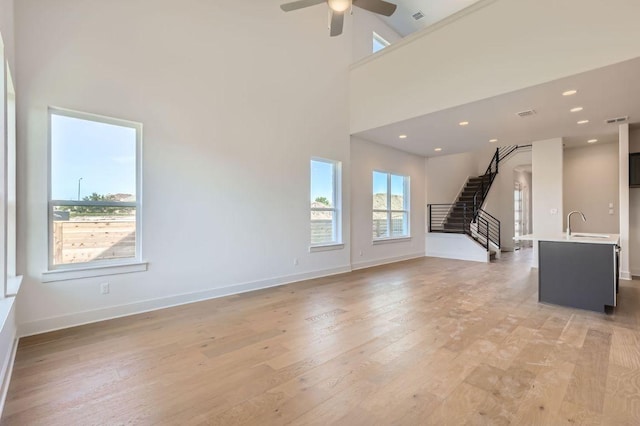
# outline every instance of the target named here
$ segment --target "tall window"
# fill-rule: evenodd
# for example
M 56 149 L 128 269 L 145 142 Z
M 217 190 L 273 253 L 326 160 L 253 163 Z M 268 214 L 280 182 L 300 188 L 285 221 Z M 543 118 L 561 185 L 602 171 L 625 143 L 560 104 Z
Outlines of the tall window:
M 140 172 L 141 124 L 88 114 L 51 108 L 49 112 L 50 126 L 50 196 L 49 201 L 50 269 L 75 266 L 120 264 L 140 259 L 139 219 L 140 215 Z
M 409 180 L 408 176 L 397 175 L 390 173 L 375 171 L 373 173 L 373 239 L 377 240 L 409 237 L 409 201 L 410 197 Z
M 373 32 L 372 39 L 372 52 L 375 53 L 381 50 L 390 45 L 390 43 L 378 34 L 375 32 Z
M 315 158 L 311 160 L 311 175 L 310 202 L 311 246 L 320 246 L 341 243 L 340 218 L 340 163 L 335 161 Z

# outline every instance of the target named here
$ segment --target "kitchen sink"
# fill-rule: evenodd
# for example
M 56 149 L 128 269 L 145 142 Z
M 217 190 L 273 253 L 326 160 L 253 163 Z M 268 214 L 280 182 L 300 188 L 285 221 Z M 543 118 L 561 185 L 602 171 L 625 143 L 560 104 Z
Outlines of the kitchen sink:
M 573 233 L 575 234 L 571 234 L 571 238 L 600 238 L 607 239 L 611 237 L 609 235 L 601 234 L 600 234 L 578 233 Z

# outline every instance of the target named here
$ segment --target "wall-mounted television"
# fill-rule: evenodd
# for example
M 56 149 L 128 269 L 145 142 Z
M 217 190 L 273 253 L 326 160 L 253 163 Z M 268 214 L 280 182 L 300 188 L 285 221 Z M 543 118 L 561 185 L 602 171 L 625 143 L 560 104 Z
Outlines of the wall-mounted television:
M 629 155 L 629 187 L 636 187 L 640 188 L 640 153 L 633 153 Z

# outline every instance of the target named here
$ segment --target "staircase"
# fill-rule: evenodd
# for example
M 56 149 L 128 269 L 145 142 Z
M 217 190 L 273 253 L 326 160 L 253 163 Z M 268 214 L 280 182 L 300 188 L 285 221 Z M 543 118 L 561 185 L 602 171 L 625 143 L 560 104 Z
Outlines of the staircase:
M 500 238 L 500 221 L 482 208 L 491 187 L 499 170 L 499 164 L 516 152 L 520 150 L 530 149 L 531 145 L 514 145 L 497 148 L 488 167 L 483 175 L 469 178 L 453 204 L 428 204 L 429 218 L 429 232 L 466 234 L 486 249 L 490 254 L 492 260 L 501 249 Z

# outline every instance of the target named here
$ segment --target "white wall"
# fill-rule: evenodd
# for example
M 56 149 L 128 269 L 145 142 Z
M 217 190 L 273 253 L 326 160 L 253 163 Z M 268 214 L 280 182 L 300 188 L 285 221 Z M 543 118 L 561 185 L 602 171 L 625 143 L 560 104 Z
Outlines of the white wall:
M 424 226 L 425 210 L 425 165 L 424 158 L 416 155 L 406 153 L 389 147 L 377 144 L 353 137 L 351 141 L 351 192 L 352 228 L 351 248 L 352 264 L 354 269 L 386 263 L 390 261 L 424 256 L 425 245 L 424 238 L 425 230 Z M 410 227 L 411 239 L 407 241 L 372 244 L 372 174 L 373 170 L 385 171 L 410 177 Z
M 628 280 L 632 279 L 630 261 L 631 257 L 630 210 L 629 166 L 630 138 L 630 127 L 628 123 L 619 124 L 618 156 L 619 172 L 618 178 L 619 196 L 619 206 L 620 250 L 621 248 L 619 259 L 620 279 Z
M 502 94 L 594 69 L 640 56 L 640 26 L 637 21 L 640 14 L 640 2 L 632 0 L 482 0 L 475 5 L 396 44 L 382 54 L 362 61 L 351 70 L 351 132 L 356 133 L 391 123 Z M 434 78 L 424 78 L 427 72 Z
M 9 384 L 12 366 L 15 355 L 15 348 L 17 343 L 16 308 L 14 297 L 2 299 L 2 295 L 0 295 L 0 413 L 1 415 Z M 4 55 L 15 78 L 14 47 L 14 33 L 13 0 L 0 0 L 0 31 L 4 45 Z M 5 99 L 0 99 L 4 106 Z M 8 245 L 8 250 L 12 250 L 10 245 Z
M 5 58 L 8 62 L 11 70 L 13 73 L 15 70 L 14 37 L 14 0 L 0 0 L 0 31 L 3 40 L 5 53 Z
M 427 203 L 432 204 L 449 204 L 455 202 L 460 192 L 470 176 L 478 176 L 477 169 L 477 153 L 471 152 L 458 154 L 433 157 L 425 159 L 427 176 Z
M 17 345 L 17 331 L 15 307 L 14 298 L 8 298 L 4 299 L 0 299 L 0 416 L 3 409 L 10 381 L 14 358 Z
M 536 141 L 532 143 L 532 204 L 533 208 L 532 217 L 534 234 L 539 235 L 557 235 L 563 232 L 563 138 L 556 138 L 542 141 Z M 534 243 L 533 265 L 537 266 L 537 244 Z
M 629 188 L 629 227 L 630 273 L 634 276 L 640 276 L 640 188 Z M 629 152 L 632 153 L 640 152 L 640 128 L 631 128 L 629 135 Z
M 356 61 L 368 56 L 372 55 L 372 43 L 374 31 L 392 45 L 403 38 L 375 14 L 356 7 L 353 7 L 353 60 Z
M 316 7 L 286 14 L 275 3 L 253 0 L 239 2 L 150 0 L 59 0 L 53 1 L 23 0 L 16 3 L 16 48 L 18 54 L 19 156 L 19 269 L 25 274 L 18 316 L 26 334 L 153 308 L 350 269 L 349 189 L 348 68 L 351 58 L 350 25 L 341 37 L 329 38 L 326 29 L 326 8 Z M 144 124 L 143 258 L 151 263 L 148 272 L 43 284 L 40 276 L 47 266 L 47 106 L 51 105 L 137 121 Z M 309 162 L 311 155 L 343 161 L 344 230 L 345 249 L 309 254 Z M 99 283 L 109 281 L 112 292 L 100 296 Z M 421 214 L 419 197 L 415 214 Z M 418 176 L 416 193 L 421 192 Z
M 520 166 L 532 164 L 532 155 L 531 151 L 521 151 L 513 154 L 507 159 L 499 164 L 499 172 L 495 179 L 493 184 L 487 197 L 484 209 L 499 220 L 501 225 L 501 247 L 503 251 L 513 251 L 514 247 L 514 197 L 515 169 Z M 489 164 L 489 159 L 485 162 L 480 162 L 483 172 Z
M 572 231 L 584 232 L 619 233 L 620 227 L 619 215 L 618 160 L 618 144 L 614 143 L 589 145 L 582 147 L 572 148 L 564 150 L 564 159 L 563 192 L 564 196 L 563 205 L 565 215 L 563 215 L 563 229 L 567 226 L 565 214 L 573 210 L 584 212 L 588 222 L 583 222 L 580 218 L 572 217 Z M 609 203 L 613 204 L 613 213 L 609 213 Z

